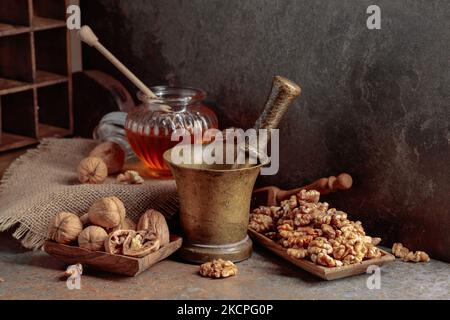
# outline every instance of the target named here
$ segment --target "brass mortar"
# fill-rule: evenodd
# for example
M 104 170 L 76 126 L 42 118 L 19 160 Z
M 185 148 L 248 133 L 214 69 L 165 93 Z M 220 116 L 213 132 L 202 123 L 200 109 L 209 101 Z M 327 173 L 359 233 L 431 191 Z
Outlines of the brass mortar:
M 185 164 L 173 164 L 171 157 L 172 148 L 164 153 L 164 158 L 170 169 L 176 181 L 180 202 L 180 220 L 184 238 L 183 245 L 179 252 L 182 259 L 196 263 L 201 263 L 220 258 L 236 262 L 244 260 L 250 257 L 252 252 L 252 243 L 247 234 L 247 229 L 249 218 L 251 197 L 255 182 L 260 172 L 261 165 L 235 169 L 231 169 L 231 165 Z

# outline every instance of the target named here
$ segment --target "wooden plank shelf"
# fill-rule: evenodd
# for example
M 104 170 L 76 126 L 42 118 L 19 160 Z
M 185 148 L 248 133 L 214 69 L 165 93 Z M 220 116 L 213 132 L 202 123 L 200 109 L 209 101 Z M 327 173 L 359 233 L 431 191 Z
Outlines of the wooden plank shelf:
M 33 17 L 33 22 L 32 27 L 34 31 L 46 30 L 56 28 L 66 27 L 66 21 L 62 20 L 48 18 L 36 16 Z
M 18 35 L 16 34 L 26 33 L 31 31 L 31 28 L 26 26 L 18 25 L 11 24 L 5 23 L 0 22 L 0 37 L 5 36 Z
M 15 93 L 28 90 L 32 88 L 33 84 L 19 81 L 11 79 L 5 78 L 0 78 L 0 95 Z
M 69 0 L 0 0 L 0 152 L 38 143 L 40 139 L 53 136 L 62 137 L 71 135 L 73 131 L 71 66 L 70 59 L 70 40 L 66 26 L 66 10 Z
M 50 137 L 64 137 L 69 135 L 72 133 L 69 129 L 63 128 L 58 127 L 40 123 L 38 128 L 39 135 L 39 139 Z
M 68 77 L 54 73 L 46 71 L 40 70 L 36 70 L 36 79 L 35 86 L 38 87 L 48 86 L 60 83 L 63 83 L 68 81 Z
M 11 79 L 4 78 L 0 78 L 0 95 L 3 95 L 15 93 L 35 88 L 41 88 L 39 87 L 49 86 L 60 83 L 64 83 L 68 81 L 68 77 L 63 75 L 41 70 L 36 70 L 36 82 L 32 83 L 23 82 Z

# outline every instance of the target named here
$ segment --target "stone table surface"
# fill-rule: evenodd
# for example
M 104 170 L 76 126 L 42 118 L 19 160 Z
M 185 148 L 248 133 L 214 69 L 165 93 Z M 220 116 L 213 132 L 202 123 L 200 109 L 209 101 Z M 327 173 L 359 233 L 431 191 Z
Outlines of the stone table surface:
M 135 278 L 124 277 L 87 269 L 81 278 L 81 290 L 69 290 L 61 277 L 66 265 L 41 251 L 33 252 L 24 250 L 9 234 L 0 234 L 0 276 L 3 280 L 0 284 L 0 299 L 219 299 L 450 299 L 450 271 L 449 264 L 434 260 L 426 264 L 415 264 L 402 262 L 397 260 L 383 267 L 381 273 L 381 288 L 370 290 L 365 283 L 370 275 L 366 274 L 329 282 L 323 281 L 288 263 L 262 248 L 256 247 L 253 255 L 250 259 L 238 264 L 239 272 L 237 276 L 222 280 L 214 280 L 203 278 L 198 275 L 198 266 L 184 263 L 170 259 L 161 262 Z
M 397 260 L 382 268 L 380 289 L 368 289 L 366 283 L 370 275 L 366 274 L 329 282 L 321 280 L 292 265 L 260 247 L 256 247 L 252 257 L 238 264 L 239 272 L 237 276 L 222 280 L 205 279 L 198 275 L 198 266 L 169 259 L 161 262 L 135 278 L 129 278 L 87 269 L 82 277 L 81 290 L 69 290 L 61 276 L 66 268 L 65 264 L 41 251 L 29 251 L 22 248 L 17 240 L 13 239 L 10 233 L 0 233 L 0 299 L 222 299 L 450 299 L 450 264 L 434 260 L 426 264 L 405 263 Z M 26 151 L 23 149 L 0 156 L 0 177 L 11 162 Z

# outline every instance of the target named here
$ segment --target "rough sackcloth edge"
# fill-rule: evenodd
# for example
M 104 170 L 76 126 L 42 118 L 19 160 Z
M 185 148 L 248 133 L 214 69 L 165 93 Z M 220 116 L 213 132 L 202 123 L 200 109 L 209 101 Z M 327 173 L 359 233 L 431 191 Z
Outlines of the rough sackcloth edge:
M 45 242 L 48 223 L 53 216 L 62 211 L 68 211 L 80 215 L 84 214 L 95 200 L 108 196 L 117 196 L 123 201 L 127 210 L 127 216 L 136 222 L 142 213 L 151 208 L 160 210 L 168 219 L 178 211 L 178 198 L 174 181 L 152 180 L 147 180 L 141 185 L 125 185 L 117 184 L 114 177 L 108 177 L 106 183 L 99 185 L 88 185 L 80 184 L 77 179 L 76 168 L 80 160 L 88 155 L 96 143 L 92 140 L 82 139 L 62 139 L 50 138 L 43 140 L 37 148 L 29 150 L 23 155 L 14 161 L 6 171 L 0 183 L 0 233 L 16 226 L 13 237 L 21 241 L 23 246 L 30 249 L 40 249 Z

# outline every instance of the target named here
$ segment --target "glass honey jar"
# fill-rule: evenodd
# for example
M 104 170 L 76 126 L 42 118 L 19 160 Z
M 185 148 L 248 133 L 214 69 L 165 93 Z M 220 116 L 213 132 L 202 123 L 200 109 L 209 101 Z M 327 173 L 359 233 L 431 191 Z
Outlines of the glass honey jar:
M 207 94 L 202 90 L 193 88 L 181 87 L 173 87 L 160 86 L 151 88 L 158 98 L 154 99 L 149 98 L 139 92 L 138 97 L 142 104 L 128 112 L 125 124 L 125 130 L 128 141 L 135 153 L 145 164 L 148 168 L 148 174 L 155 178 L 167 179 L 171 177 L 171 173 L 163 158 L 164 152 L 178 144 L 180 141 L 172 141 L 172 134 L 175 130 L 184 129 L 191 133 L 201 133 L 212 128 L 218 128 L 218 120 L 216 115 L 204 102 Z M 170 110 L 165 109 L 161 109 L 166 106 L 170 106 Z M 202 141 L 194 141 L 197 143 Z

